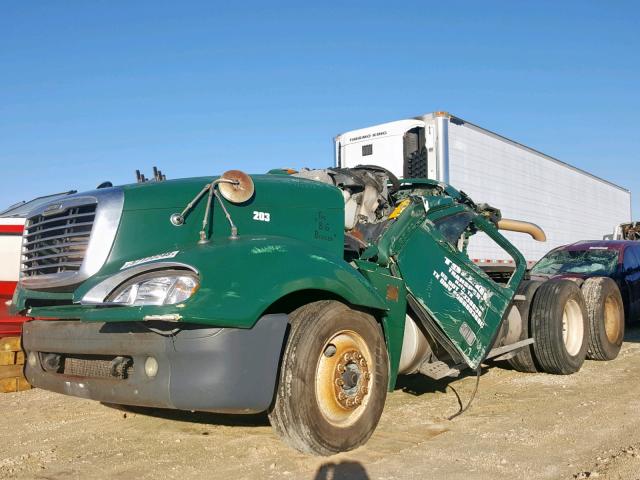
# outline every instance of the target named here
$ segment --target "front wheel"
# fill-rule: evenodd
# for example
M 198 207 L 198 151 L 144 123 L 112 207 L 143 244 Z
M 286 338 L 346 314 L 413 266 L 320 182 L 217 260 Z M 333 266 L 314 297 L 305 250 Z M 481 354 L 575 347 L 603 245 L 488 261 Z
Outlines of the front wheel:
M 386 397 L 389 369 L 386 346 L 380 326 L 372 316 L 352 309 L 338 301 L 320 301 L 303 306 L 290 315 L 291 329 L 281 365 L 280 379 L 274 403 L 269 416 L 272 425 L 288 444 L 300 451 L 320 455 L 327 455 L 350 450 L 362 445 L 370 438 L 380 418 Z

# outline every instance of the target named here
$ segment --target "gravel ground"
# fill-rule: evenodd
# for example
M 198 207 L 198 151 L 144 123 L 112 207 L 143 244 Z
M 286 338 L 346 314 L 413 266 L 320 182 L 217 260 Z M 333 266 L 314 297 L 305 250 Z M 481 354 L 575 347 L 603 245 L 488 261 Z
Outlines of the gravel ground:
M 472 375 L 449 382 L 435 382 L 419 376 L 404 378 L 396 391 L 389 395 L 381 423 L 369 443 L 356 451 L 327 458 L 310 457 L 291 450 L 274 435 L 265 416 L 246 417 L 143 409 L 123 410 L 84 400 L 38 390 L 0 395 L 0 427 L 4 433 L 0 446 L 0 478 L 77 479 L 104 478 L 183 478 L 205 479 L 226 478 L 381 479 L 421 478 L 432 480 L 573 479 L 640 480 L 640 330 L 630 331 L 620 356 L 614 362 L 587 362 L 578 374 L 567 376 L 524 374 L 496 367 L 484 369 L 477 398 L 469 411 L 452 421 L 445 420 L 471 395 L 475 380 Z

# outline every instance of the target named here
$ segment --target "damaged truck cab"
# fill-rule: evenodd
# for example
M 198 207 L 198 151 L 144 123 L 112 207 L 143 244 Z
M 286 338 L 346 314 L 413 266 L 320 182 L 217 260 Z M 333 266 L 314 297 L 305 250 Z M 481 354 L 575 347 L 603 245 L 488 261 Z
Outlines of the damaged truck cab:
M 236 413 L 268 412 L 273 427 L 293 448 L 322 455 L 352 449 L 366 442 L 374 430 L 398 374 L 422 373 L 434 378 L 457 375 L 462 368 L 476 368 L 489 356 L 513 357 L 525 365 L 535 354 L 528 331 L 530 302 L 524 280 L 526 261 L 514 246 L 499 233 L 500 211 L 474 204 L 466 195 L 447 185 L 426 179 L 400 180 L 377 166 L 247 175 L 234 171 L 215 177 L 162 181 L 108 188 L 66 197 L 32 212 L 24 229 L 21 281 L 12 301 L 12 310 L 30 318 L 24 327 L 23 345 L 27 355 L 25 375 L 35 387 L 115 404 Z M 506 283 L 493 280 L 466 256 L 466 245 L 478 231 L 489 237 L 514 259 L 516 269 Z M 536 361 L 537 368 L 554 371 L 543 362 Z

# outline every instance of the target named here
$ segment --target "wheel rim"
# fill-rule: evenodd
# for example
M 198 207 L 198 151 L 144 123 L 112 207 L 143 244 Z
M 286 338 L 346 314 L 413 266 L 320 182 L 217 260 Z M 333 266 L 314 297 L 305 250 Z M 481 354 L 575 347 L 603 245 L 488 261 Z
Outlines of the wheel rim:
M 609 295 L 605 300 L 604 317 L 604 325 L 607 338 L 611 343 L 616 343 L 619 339 L 621 335 L 622 319 L 621 311 L 619 303 L 613 295 Z
M 366 408 L 370 396 L 372 355 L 363 338 L 355 332 L 348 330 L 336 332 L 324 345 L 317 361 L 315 389 L 319 408 L 324 417 L 331 423 L 337 426 L 347 426 L 355 422 Z
M 584 328 L 582 311 L 579 304 L 574 299 L 569 299 L 566 303 L 564 307 L 562 319 L 562 331 L 563 341 L 568 354 L 575 357 L 580 351 L 582 346 L 584 335 Z

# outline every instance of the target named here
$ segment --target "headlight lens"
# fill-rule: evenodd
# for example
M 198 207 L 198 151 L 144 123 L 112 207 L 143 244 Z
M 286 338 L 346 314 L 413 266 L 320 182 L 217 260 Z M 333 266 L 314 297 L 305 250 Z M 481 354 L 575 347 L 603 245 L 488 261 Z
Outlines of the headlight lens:
M 168 305 L 181 303 L 189 298 L 197 291 L 199 284 L 197 277 L 195 275 L 184 273 L 161 274 L 157 271 L 153 276 L 145 275 L 130 281 L 117 290 L 111 295 L 110 302 L 134 306 L 149 305 Z

